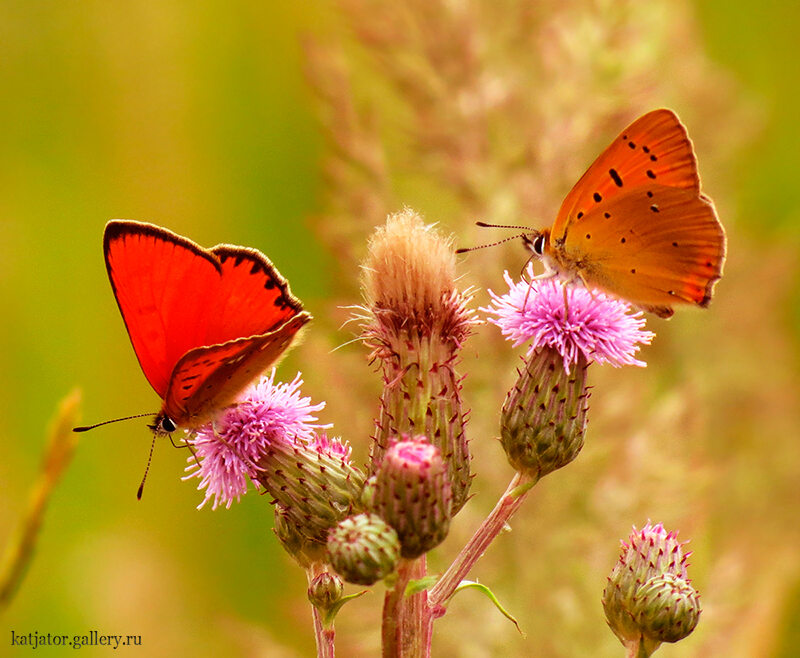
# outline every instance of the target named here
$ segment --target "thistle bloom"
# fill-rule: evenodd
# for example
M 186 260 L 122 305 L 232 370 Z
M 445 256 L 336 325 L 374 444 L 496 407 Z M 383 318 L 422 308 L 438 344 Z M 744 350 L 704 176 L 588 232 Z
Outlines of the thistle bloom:
M 634 357 L 641 344 L 649 344 L 655 334 L 643 329 L 645 322 L 641 312 L 630 313 L 631 305 L 596 290 L 562 284 L 555 278 L 514 282 L 506 271 L 504 277 L 510 291 L 502 296 L 489 291 L 493 301 L 491 306 L 482 310 L 495 317 L 489 318 L 516 347 L 530 340 L 529 354 L 544 347 L 555 349 L 562 357 L 565 371 L 569 372 L 581 355 L 589 362 L 608 363 L 617 367 L 625 365 L 646 366 Z M 526 273 L 533 279 L 533 268 L 530 264 Z M 565 310 L 565 293 L 567 305 Z
M 597 291 L 561 284 L 554 278 L 514 283 L 506 271 L 504 276 L 510 291 L 501 296 L 491 292 L 492 304 L 482 310 L 493 317 L 489 318 L 515 346 L 531 341 L 519 378 L 506 397 L 501 415 L 501 442 L 511 465 L 534 481 L 572 461 L 582 449 L 587 419 L 589 391 L 586 382 L 587 367 L 593 361 L 615 365 L 646 365 L 634 357 L 640 345 L 650 343 L 653 333 L 643 330 L 644 322 L 640 312 L 631 314 L 629 305 Z M 533 277 L 532 265 L 528 267 L 528 276 Z
M 223 504 L 228 508 L 247 491 L 247 479 L 256 479 L 259 470 L 256 465 L 272 443 L 291 441 L 311 441 L 316 430 L 325 426 L 317 424 L 314 414 L 324 408 L 324 403 L 312 404 L 310 398 L 301 396 L 300 387 L 303 383 L 299 373 L 291 383 L 274 382 L 275 374 L 274 368 L 269 377 L 263 377 L 243 393 L 238 402 L 226 410 L 217 420 L 204 426 L 197 431 L 192 441 L 196 456 L 190 456 L 184 479 L 199 478 L 198 490 L 205 489 L 205 497 L 198 507 L 202 507 L 213 498 L 212 510 Z

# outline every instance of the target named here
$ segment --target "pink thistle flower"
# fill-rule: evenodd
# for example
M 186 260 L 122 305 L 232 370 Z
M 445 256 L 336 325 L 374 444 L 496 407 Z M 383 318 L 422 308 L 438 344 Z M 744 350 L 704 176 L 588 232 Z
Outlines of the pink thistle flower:
M 625 365 L 646 366 L 634 357 L 641 344 L 649 344 L 654 336 L 652 332 L 644 330 L 645 322 L 640 311 L 631 313 L 631 306 L 625 302 L 598 291 L 575 286 L 566 286 L 567 306 L 565 310 L 565 287 L 555 278 L 514 282 L 506 271 L 504 277 L 510 291 L 502 296 L 489 291 L 493 303 L 482 311 L 495 316 L 488 320 L 498 326 L 504 335 L 516 347 L 530 340 L 529 354 L 543 347 L 553 348 L 562 356 L 565 370 L 569 372 L 581 354 L 588 362 L 609 363 L 617 367 Z M 533 278 L 533 269 L 531 264 L 526 273 Z
M 196 455 L 188 458 L 187 475 L 183 479 L 200 478 L 198 490 L 205 489 L 205 498 L 197 508 L 201 508 L 213 498 L 212 510 L 223 504 L 228 508 L 247 491 L 247 478 L 256 479 L 259 469 L 256 465 L 275 443 L 308 442 L 312 440 L 316 429 L 330 427 L 314 423 L 318 419 L 313 414 L 323 409 L 326 403 L 312 404 L 309 397 L 302 397 L 299 389 L 303 382 L 299 373 L 291 383 L 275 383 L 275 370 L 267 377 L 263 377 L 240 396 L 239 400 L 214 421 L 199 429 L 191 442 Z

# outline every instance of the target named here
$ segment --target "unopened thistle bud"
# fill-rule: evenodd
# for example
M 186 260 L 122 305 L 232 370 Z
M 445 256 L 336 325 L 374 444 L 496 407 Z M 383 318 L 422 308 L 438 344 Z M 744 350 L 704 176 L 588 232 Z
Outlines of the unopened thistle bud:
M 424 436 L 392 443 L 378 469 L 376 476 L 373 510 L 384 518 L 396 530 L 400 543 L 402 557 L 409 559 L 418 557 L 441 543 L 447 535 L 450 523 L 452 504 L 451 486 L 438 448 L 430 444 Z
M 308 599 L 313 606 L 324 611 L 329 609 L 341 599 L 344 591 L 344 585 L 341 578 L 337 574 L 328 572 L 322 572 L 314 577 L 309 586 L 307 592 Z
M 440 450 L 452 487 L 454 515 L 467 499 L 471 481 L 469 452 L 465 432 L 465 414 L 461 398 L 461 378 L 456 371 L 458 353 L 470 331 L 471 317 L 467 306 L 468 298 L 455 288 L 455 257 L 451 241 L 444 239 L 415 213 L 409 209 L 389 217 L 385 226 L 378 229 L 370 242 L 369 255 L 364 265 L 363 283 L 366 305 L 362 328 L 364 341 L 371 349 L 371 360 L 380 360 L 384 378 L 384 389 L 370 456 L 372 473 L 379 467 L 393 438 L 402 435 L 424 435 Z
M 389 575 L 394 571 L 400 556 L 400 547 L 397 533 L 379 515 L 364 513 L 343 520 L 330 531 L 327 544 L 329 560 L 332 566 L 347 582 L 363 585 L 371 585 Z
M 587 361 L 581 354 L 570 372 L 564 369 L 561 355 L 554 349 L 544 347 L 527 358 L 517 381 L 507 395 L 501 412 L 501 442 L 511 465 L 516 470 L 529 475 L 536 480 L 570 463 L 582 449 L 587 417 L 589 393 L 586 386 Z
M 296 441 L 271 442 L 257 464 L 256 479 L 281 507 L 287 522 L 293 523 L 300 536 L 311 542 L 325 543 L 330 529 L 357 507 L 364 480 L 363 474 L 351 464 L 349 446 L 321 434 L 312 442 Z
M 632 609 L 637 624 L 645 635 L 659 641 L 672 643 L 681 640 L 690 634 L 698 623 L 701 610 L 698 593 L 689 583 L 679 576 L 671 573 L 665 573 L 649 580 L 639 588 Z
M 509 292 L 502 296 L 492 294 L 492 306 L 483 310 L 495 317 L 489 318 L 515 346 L 532 341 L 517 381 L 506 397 L 501 416 L 501 442 L 512 467 L 535 480 L 571 462 L 582 448 L 587 420 L 588 404 L 587 367 L 593 361 L 615 365 L 646 365 L 633 357 L 641 344 L 650 343 L 654 334 L 643 330 L 644 322 L 640 313 L 631 313 L 630 305 L 599 292 L 559 283 L 554 279 L 514 283 L 506 272 Z
M 662 642 L 675 642 L 687 636 L 697 625 L 700 612 L 699 596 L 690 584 L 686 569 L 689 553 L 683 553 L 684 543 L 678 542 L 675 531 L 668 533 L 660 523 L 652 527 L 649 523 L 640 531 L 634 529 L 627 542 L 622 542 L 621 555 L 609 578 L 603 594 L 603 605 L 609 626 L 626 647 L 639 647 L 640 655 L 651 655 Z

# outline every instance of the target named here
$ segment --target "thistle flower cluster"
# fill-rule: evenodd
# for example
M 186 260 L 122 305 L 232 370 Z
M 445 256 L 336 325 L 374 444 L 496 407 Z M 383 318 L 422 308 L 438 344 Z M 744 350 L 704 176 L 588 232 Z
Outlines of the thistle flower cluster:
M 230 505 L 248 490 L 247 481 L 270 495 L 275 508 L 275 533 L 282 545 L 309 574 L 309 601 L 331 618 L 344 602 L 342 581 L 367 586 L 384 579 L 398 583 L 391 608 L 401 617 L 406 598 L 401 566 L 413 563 L 446 539 L 452 518 L 466 502 L 472 477 L 458 364 L 459 352 L 474 320 L 467 308 L 468 297 L 456 290 L 452 246 L 410 210 L 394 215 L 375 233 L 364 269 L 365 305 L 362 309 L 362 339 L 370 349 L 370 360 L 379 363 L 384 381 L 366 473 L 353 464 L 348 443 L 329 437 L 315 415 L 325 407 L 300 394 L 300 374 L 289 384 L 275 382 L 274 373 L 256 383 L 214 422 L 198 430 L 190 442 L 194 448 L 185 479 L 197 478 L 213 508 Z M 573 460 L 581 450 L 588 419 L 588 368 L 592 362 L 644 366 L 634 354 L 654 336 L 644 329 L 644 320 L 625 303 L 598 292 L 567 286 L 551 280 L 513 282 L 506 272 L 507 294 L 493 294 L 490 306 L 482 310 L 515 347 L 530 342 L 515 383 L 507 395 L 500 414 L 501 445 L 525 487 Z M 609 624 L 626 646 L 634 643 L 644 651 L 686 636 L 697 624 L 700 603 L 686 576 L 686 557 L 674 534 L 650 525 L 630 536 L 602 598 Z M 481 555 L 487 544 L 479 529 L 474 550 L 467 547 L 460 560 L 462 566 Z M 507 518 L 490 516 L 485 527 L 500 532 Z M 513 494 L 494 511 L 514 510 L 520 495 Z M 441 602 L 430 609 L 443 610 Z
M 684 551 L 685 543 L 677 541 L 677 532 L 667 532 L 661 524 L 653 525 L 647 524 L 640 531 L 634 528 L 627 542 L 623 541 L 619 560 L 608 579 L 603 595 L 603 605 L 609 626 L 625 646 L 634 646 L 639 650 L 638 655 L 649 656 L 664 642 L 676 642 L 688 636 L 696 627 L 701 612 L 698 593 L 693 588 L 687 574 L 689 552 Z

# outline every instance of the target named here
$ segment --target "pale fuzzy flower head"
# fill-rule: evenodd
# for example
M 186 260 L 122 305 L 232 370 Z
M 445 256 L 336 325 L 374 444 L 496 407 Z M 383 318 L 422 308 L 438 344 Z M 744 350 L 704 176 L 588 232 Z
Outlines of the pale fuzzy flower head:
M 634 357 L 642 344 L 649 344 L 654 336 L 652 332 L 644 330 L 645 322 L 641 312 L 632 312 L 630 304 L 598 291 L 561 283 L 555 278 L 515 282 L 505 271 L 504 278 L 510 290 L 502 296 L 489 291 L 493 301 L 489 307 L 481 309 L 490 315 L 489 321 L 499 326 L 503 334 L 515 347 L 531 340 L 529 353 L 545 347 L 555 349 L 563 359 L 565 370 L 569 371 L 581 353 L 589 362 L 608 363 L 617 367 L 625 365 L 646 366 Z M 533 268 L 530 264 L 526 274 L 533 280 Z M 567 305 L 565 310 L 565 288 Z
M 241 395 L 238 401 L 221 414 L 214 422 L 205 425 L 198 430 L 191 442 L 197 457 L 189 456 L 185 479 L 200 478 L 198 490 L 205 489 L 205 498 L 198 507 L 202 507 L 213 498 L 212 509 L 223 503 L 228 508 L 247 491 L 247 479 L 256 477 L 258 461 L 274 443 L 307 442 L 313 439 L 315 430 L 325 427 L 314 422 L 318 419 L 314 414 L 324 408 L 324 403 L 312 404 L 310 398 L 301 396 L 300 388 L 303 383 L 299 373 L 291 383 L 274 382 L 275 374 L 274 368 L 270 375 L 261 378 Z
M 407 208 L 400 212 L 389 216 L 385 225 L 377 229 L 370 240 L 368 257 L 363 266 L 363 286 L 368 306 L 398 309 L 408 308 L 408 313 L 436 313 L 449 293 L 455 289 L 455 253 L 451 239 L 443 238 L 432 225 L 426 225 L 418 214 Z

